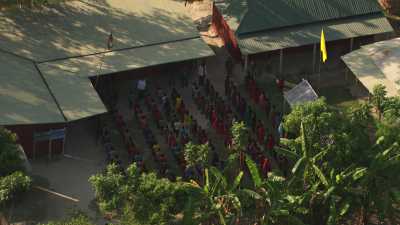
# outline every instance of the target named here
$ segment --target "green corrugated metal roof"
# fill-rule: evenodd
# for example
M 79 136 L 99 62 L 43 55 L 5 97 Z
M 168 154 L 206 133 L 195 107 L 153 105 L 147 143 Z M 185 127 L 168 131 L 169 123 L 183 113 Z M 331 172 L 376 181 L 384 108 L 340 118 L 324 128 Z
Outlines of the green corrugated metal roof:
M 246 0 L 215 0 L 214 3 L 220 12 L 223 16 L 229 27 L 233 30 L 237 30 L 243 18 L 246 14 L 248 10 L 248 1 Z
M 38 67 L 48 83 L 51 90 L 54 94 L 62 110 L 68 121 L 72 121 L 104 113 L 107 111 L 97 93 L 90 82 L 89 77 L 99 75 L 131 70 L 156 65 L 205 57 L 214 55 L 214 53 L 204 42 L 201 38 L 196 38 L 187 40 L 170 43 L 110 52 L 105 54 L 100 54 L 43 63 L 39 63 Z
M 326 40 L 330 41 L 369 35 L 389 32 L 393 32 L 393 29 L 385 17 L 380 13 L 377 14 L 361 16 L 350 18 L 305 25 L 292 27 L 252 34 L 253 35 L 240 36 L 238 40 L 240 49 L 243 54 L 252 54 L 269 51 L 312 44 L 320 42 L 321 29 L 324 29 Z
M 45 6 L 40 9 L 19 9 L 0 12 L 0 49 L 34 61 L 38 65 L 41 75 L 32 62 L 16 57 L 5 60 L 0 57 L 0 95 L 0 124 L 24 124 L 59 122 L 65 122 L 64 115 L 68 121 L 72 121 L 106 112 L 106 109 L 91 83 L 88 77 L 100 74 L 104 74 L 140 68 L 160 64 L 205 57 L 214 54 L 210 48 L 203 42 L 195 26 L 182 2 L 171 0 L 82 0 L 78 1 L 69 1 L 64 4 Z M 103 58 L 103 52 L 107 51 L 107 40 L 112 30 L 113 36 L 113 52 L 107 52 Z M 99 72 L 100 59 L 104 59 L 102 70 Z
M 35 124 L 58 123 L 65 122 L 64 118 L 38 72 L 32 62 L 25 60 L 9 54 L 0 52 L 0 125 L 14 125 Z
M 38 62 L 83 55 L 93 54 L 107 50 L 107 40 L 111 31 L 113 32 L 114 44 L 113 50 L 174 41 L 190 38 L 199 37 L 198 31 L 182 2 L 171 0 L 81 0 L 79 1 L 67 1 L 67 3 L 44 6 L 40 9 L 20 9 L 0 11 L 0 49 L 6 50 Z
M 369 55 L 367 50 L 363 48 L 352 52 L 342 57 L 342 58 L 345 63 L 361 83 L 367 88 L 370 93 L 373 93 L 374 86 L 380 84 L 386 86 L 387 95 L 392 97 L 396 96 L 400 96 L 400 91 L 396 87 L 393 81 L 387 78 L 383 72 L 379 69 Z
M 107 112 L 106 108 L 99 97 L 90 80 L 86 77 L 77 76 L 44 64 L 37 65 L 38 66 L 45 79 L 58 102 L 63 113 L 68 121 L 73 121 Z
M 73 74 L 76 76 L 87 77 L 137 69 L 156 65 L 182 61 L 206 57 L 214 55 L 214 53 L 208 45 L 200 38 L 195 38 L 166 44 L 143 47 L 111 52 L 104 54 L 100 54 L 75 58 L 54 61 L 40 64 L 41 65 L 45 65 L 59 71 L 60 75 L 67 74 Z
M 222 13 L 236 19 L 230 20 L 231 28 L 240 34 L 280 28 L 297 25 L 344 18 L 354 16 L 367 14 L 382 11 L 376 0 L 221 0 L 216 3 L 217 7 L 224 9 Z M 235 5 L 246 5 L 246 7 L 239 7 Z M 220 7 L 225 5 L 225 7 Z

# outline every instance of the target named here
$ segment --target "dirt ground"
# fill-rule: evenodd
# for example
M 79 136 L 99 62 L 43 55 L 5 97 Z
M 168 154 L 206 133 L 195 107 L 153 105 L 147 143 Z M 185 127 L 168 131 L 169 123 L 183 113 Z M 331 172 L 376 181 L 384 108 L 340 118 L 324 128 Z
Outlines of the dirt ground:
M 27 193 L 23 198 L 8 210 L 7 215 L 9 222 L 17 222 L 26 221 L 30 224 L 35 224 L 38 222 L 45 222 L 53 220 L 58 220 L 67 217 L 72 210 L 77 209 L 87 213 L 97 221 L 102 221 L 101 217 L 97 214 L 96 208 L 93 203 L 94 193 L 88 181 L 90 176 L 101 171 L 104 167 L 105 159 L 105 155 L 96 139 L 96 121 L 91 119 L 72 124 L 68 128 L 68 135 L 65 152 L 66 156 L 58 156 L 51 160 L 44 158 L 40 158 L 31 161 L 32 169 L 32 174 L 34 181 L 34 186 L 40 186 L 56 193 L 54 194 L 34 188 L 31 192 Z M 63 198 L 56 194 L 64 195 Z M 78 202 L 71 200 L 75 198 Z

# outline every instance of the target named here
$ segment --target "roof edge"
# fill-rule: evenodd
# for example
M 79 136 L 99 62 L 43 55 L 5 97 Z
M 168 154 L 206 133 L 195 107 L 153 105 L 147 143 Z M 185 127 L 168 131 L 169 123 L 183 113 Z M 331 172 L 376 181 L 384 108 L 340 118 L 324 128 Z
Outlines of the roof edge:
M 246 37 L 247 35 L 251 36 L 252 34 L 256 34 L 266 32 L 271 32 L 276 31 L 282 29 L 287 29 L 304 26 L 311 25 L 313 25 L 321 23 L 325 23 L 335 21 L 339 21 L 341 20 L 352 19 L 367 16 L 372 16 L 374 15 L 378 17 L 379 15 L 386 18 L 386 17 L 383 12 L 375 12 L 373 13 L 365 14 L 352 16 L 340 18 L 338 19 L 325 20 L 321 21 L 316 21 L 311 23 L 297 24 L 295 25 L 282 27 L 270 29 L 264 29 L 256 31 L 249 32 L 243 33 L 236 35 L 239 38 L 248 38 Z

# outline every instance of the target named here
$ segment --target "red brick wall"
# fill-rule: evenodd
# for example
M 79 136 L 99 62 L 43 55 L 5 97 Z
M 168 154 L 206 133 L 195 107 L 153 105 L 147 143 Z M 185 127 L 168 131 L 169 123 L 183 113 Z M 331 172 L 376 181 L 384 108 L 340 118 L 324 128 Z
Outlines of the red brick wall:
M 225 45 L 227 49 L 230 53 L 235 59 L 240 60 L 242 59 L 241 54 L 236 37 L 233 31 L 232 31 L 215 5 L 213 5 L 212 26 L 214 30 L 218 33 L 219 37 L 223 40 Z
M 43 132 L 48 131 L 51 129 L 60 129 L 65 127 L 65 124 L 61 123 L 56 124 L 50 124 L 28 125 L 22 125 L 6 126 L 6 128 L 17 134 L 18 138 L 18 143 L 23 147 L 25 152 L 29 158 L 33 158 L 33 136 L 34 132 Z M 47 155 L 49 150 L 49 141 L 41 141 L 36 144 L 36 157 L 40 156 Z M 53 140 L 52 143 L 52 154 L 58 154 L 62 153 L 62 140 Z

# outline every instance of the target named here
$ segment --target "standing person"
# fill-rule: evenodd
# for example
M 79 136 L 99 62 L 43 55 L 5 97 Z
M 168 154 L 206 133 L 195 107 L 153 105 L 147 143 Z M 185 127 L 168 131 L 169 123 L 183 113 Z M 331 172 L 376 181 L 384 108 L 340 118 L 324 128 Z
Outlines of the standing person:
M 251 127 L 251 123 L 252 115 L 253 114 L 252 110 L 250 106 L 248 106 L 246 111 L 245 112 L 245 116 L 244 118 L 246 125 Z
M 284 79 L 282 78 L 277 78 L 276 80 L 277 88 L 281 91 L 279 92 L 283 93 L 284 85 Z
M 269 118 L 271 109 L 271 104 L 267 96 L 265 96 L 265 108 L 264 106 L 266 117 Z
M 194 82 L 193 81 L 192 88 L 192 95 L 193 99 L 196 99 L 199 93 L 199 89 L 196 83 Z
M 144 79 L 142 80 L 138 80 L 137 84 L 137 88 L 139 96 L 137 97 L 139 97 L 139 101 L 143 98 L 146 92 L 146 80 Z
M 203 60 L 199 66 L 198 72 L 199 78 L 199 85 L 202 86 L 204 85 L 204 81 L 207 74 L 207 70 L 205 60 Z
M 178 113 L 180 110 L 182 105 L 182 101 L 183 101 L 181 96 L 179 95 L 178 95 L 175 100 L 175 111 Z
M 225 86 L 224 84 L 225 88 L 225 94 L 227 97 L 230 96 L 230 84 L 231 84 L 228 74 L 225 79 Z
M 250 64 L 248 70 L 248 72 L 251 78 L 252 76 L 253 80 L 256 74 L 256 65 L 254 61 L 255 60 L 250 60 Z
M 251 126 L 252 130 L 255 134 L 256 131 L 257 123 L 256 113 L 254 111 L 252 117 L 251 122 Z
M 267 150 L 272 151 L 274 146 L 275 146 L 275 142 L 273 137 L 272 134 L 270 134 L 268 135 L 267 144 Z
M 262 171 L 264 175 L 267 179 L 268 176 L 269 171 L 270 173 L 271 167 L 270 162 L 268 158 L 264 156 L 261 162 L 262 164 Z
M 258 121 L 257 134 L 258 142 L 261 144 L 263 144 L 264 141 L 265 131 L 264 127 L 260 120 Z
M 259 98 L 258 102 L 261 108 L 264 109 L 265 109 L 266 100 L 266 96 L 264 92 L 261 92 L 260 96 L 259 94 Z
M 234 66 L 232 57 L 229 56 L 226 61 L 225 64 L 226 69 L 227 77 L 231 77 L 233 74 L 233 66 Z
M 282 120 L 279 124 L 278 130 L 279 136 L 279 138 L 283 138 L 284 137 L 284 133 L 283 122 Z
M 272 128 L 275 129 L 276 129 L 276 124 L 277 126 L 276 121 L 276 113 L 275 109 L 276 109 L 274 105 L 273 104 L 272 109 L 270 112 L 270 118 L 269 118 L 271 122 Z
M 184 65 L 181 71 L 181 83 L 183 88 L 188 86 L 189 85 L 189 81 L 190 71 L 191 73 L 190 65 Z
M 130 89 L 129 92 L 128 99 L 129 105 L 129 109 L 131 110 L 133 109 L 134 95 L 134 91 Z

